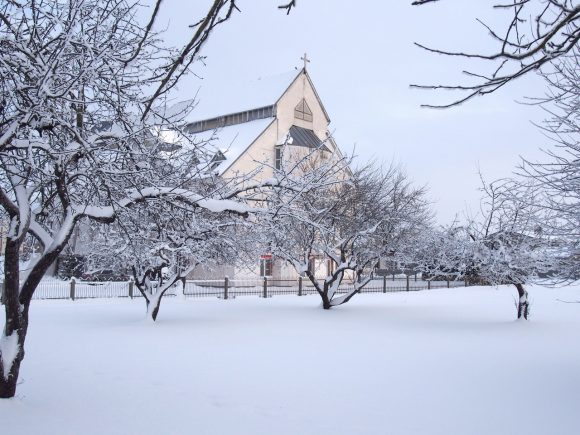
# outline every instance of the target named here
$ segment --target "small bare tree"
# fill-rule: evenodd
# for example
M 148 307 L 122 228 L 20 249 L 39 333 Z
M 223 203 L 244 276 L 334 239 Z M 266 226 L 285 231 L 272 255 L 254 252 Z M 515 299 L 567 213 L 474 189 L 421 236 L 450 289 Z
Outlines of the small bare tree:
M 465 234 L 464 240 L 459 241 L 457 258 L 461 259 L 460 263 L 463 268 L 459 273 L 483 284 L 492 285 L 511 284 L 518 290 L 517 317 L 527 319 L 529 312 L 529 300 L 525 285 L 542 281 L 547 278 L 555 279 L 559 272 L 559 250 L 557 242 L 547 234 L 544 228 L 545 217 L 537 188 L 532 184 L 525 185 L 511 180 L 499 180 L 488 184 L 483 182 L 483 196 L 479 215 L 468 217 L 466 225 L 454 229 L 456 234 Z
M 267 241 L 270 250 L 278 257 L 290 263 L 298 272 L 308 278 L 322 299 L 322 308 L 327 309 L 346 303 L 362 290 L 372 279 L 381 257 L 396 254 L 405 242 L 429 220 L 424 189 L 413 187 L 401 170 L 394 166 L 384 169 L 367 166 L 350 173 L 347 178 L 312 191 L 295 202 L 292 213 L 281 214 L 272 223 Z M 320 283 L 310 260 L 316 257 L 321 257 L 327 260 L 327 275 Z M 344 292 L 345 278 L 349 278 L 353 286 Z
M 121 211 L 116 223 L 109 225 L 92 224 L 92 239 L 88 243 L 90 251 L 86 258 L 87 266 L 117 270 L 131 271 L 135 285 L 145 300 L 148 318 L 154 322 L 157 318 L 163 296 L 178 283 L 184 284 L 187 277 L 197 266 L 220 263 L 234 264 L 243 248 L 240 233 L 237 227 L 245 225 L 245 215 L 235 212 L 217 213 L 198 207 L 191 207 L 186 203 L 172 205 L 156 199 L 152 199 Z

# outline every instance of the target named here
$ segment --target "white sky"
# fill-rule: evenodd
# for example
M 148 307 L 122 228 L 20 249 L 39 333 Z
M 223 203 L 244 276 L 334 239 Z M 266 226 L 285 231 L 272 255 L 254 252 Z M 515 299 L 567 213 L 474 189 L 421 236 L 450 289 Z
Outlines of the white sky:
M 403 165 L 416 182 L 429 185 L 433 206 L 441 223 L 448 222 L 468 207 L 476 210 L 479 196 L 479 167 L 487 179 L 509 176 L 522 155 L 532 159 L 541 158 L 540 148 L 550 144 L 530 121 L 541 122 L 543 115 L 540 109 L 515 103 L 525 96 L 540 96 L 544 91 L 543 81 L 536 77 L 527 77 L 485 98 L 479 98 L 454 109 L 442 110 L 420 109 L 420 103 L 448 103 L 450 95 L 409 89 L 409 83 L 433 84 L 442 83 L 456 84 L 465 65 L 461 61 L 431 54 L 413 46 L 414 41 L 438 48 L 492 51 L 492 44 L 484 29 L 475 22 L 475 17 L 484 18 L 488 24 L 501 26 L 507 16 L 491 9 L 492 1 L 444 0 L 441 4 L 411 7 L 411 0 L 353 2 L 331 0 L 301 1 L 289 16 L 275 7 L 283 0 L 240 0 L 241 11 L 216 30 L 205 49 L 206 66 L 194 68 L 197 74 L 211 81 L 250 80 L 287 71 L 302 65 L 300 58 L 306 50 L 311 60 L 308 70 L 331 118 L 336 141 L 346 151 L 354 147 L 361 160 L 394 161 Z M 194 2 L 168 0 L 161 21 L 167 27 L 166 39 L 173 44 L 184 42 L 192 32 L 187 28 L 212 1 L 208 0 Z M 200 85 L 200 80 L 192 77 L 181 83 L 179 97 L 183 99 L 192 97 Z

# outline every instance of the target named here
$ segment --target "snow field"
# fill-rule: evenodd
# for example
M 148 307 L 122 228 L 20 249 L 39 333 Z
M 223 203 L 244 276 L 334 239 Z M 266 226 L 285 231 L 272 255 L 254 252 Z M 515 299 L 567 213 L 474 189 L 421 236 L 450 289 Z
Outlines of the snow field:
M 1 434 L 209 434 L 569 434 L 580 433 L 580 349 L 578 345 L 580 304 L 559 302 L 580 300 L 580 288 L 551 289 L 531 288 L 532 316 L 529 322 L 515 320 L 514 289 L 471 288 L 356 296 L 349 304 L 323 312 L 316 296 L 278 296 L 267 299 L 249 297 L 232 300 L 171 298 L 163 300 L 157 324 L 146 322 L 143 300 L 35 301 L 31 307 L 31 325 L 16 399 L 0 401 Z

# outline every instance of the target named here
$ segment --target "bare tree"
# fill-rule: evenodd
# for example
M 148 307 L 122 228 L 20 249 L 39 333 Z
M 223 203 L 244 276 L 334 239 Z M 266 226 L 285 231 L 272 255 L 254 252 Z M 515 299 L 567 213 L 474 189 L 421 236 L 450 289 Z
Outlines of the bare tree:
M 537 70 L 577 48 L 580 37 L 580 6 L 575 0 L 514 0 L 509 2 L 493 4 L 493 8 L 505 11 L 509 16 L 509 22 L 505 28 L 495 29 L 477 18 L 497 48 L 488 53 L 476 52 L 458 52 L 433 48 L 416 42 L 416 45 L 432 53 L 474 60 L 482 60 L 490 64 L 492 70 L 488 73 L 479 71 L 463 71 L 474 82 L 462 84 L 410 85 L 415 88 L 454 91 L 462 94 L 449 103 L 440 105 L 424 105 L 424 107 L 445 108 L 458 105 L 475 97 L 492 93 L 512 81 Z M 418 0 L 411 4 L 415 5 L 433 4 L 441 0 Z
M 385 169 L 367 166 L 355 171 L 347 177 L 304 195 L 294 205 L 293 211 L 277 217 L 272 223 L 267 240 L 269 248 L 275 255 L 291 264 L 297 272 L 306 276 L 320 295 L 325 310 L 348 302 L 371 281 L 382 257 L 396 254 L 408 238 L 429 220 L 423 189 L 413 187 L 401 170 L 394 166 Z M 311 260 L 322 257 L 327 264 L 326 276 L 320 283 Z M 343 289 L 347 280 L 353 285 L 347 290 Z
M 483 183 L 483 196 L 479 213 L 474 216 L 469 216 L 463 225 L 456 225 L 447 232 L 451 237 L 451 247 L 455 242 L 456 250 L 450 257 L 452 263 L 446 267 L 461 276 L 482 284 L 491 285 L 499 285 L 512 284 L 518 291 L 517 317 L 527 319 L 529 312 L 529 300 L 525 285 L 555 278 L 559 272 L 558 244 L 546 232 L 544 227 L 545 217 L 536 185 L 508 180 L 499 180 L 491 183 Z
M 154 322 L 157 318 L 163 296 L 178 283 L 184 284 L 186 278 L 197 266 L 212 263 L 234 262 L 237 258 L 239 250 L 236 242 L 239 238 L 235 227 L 244 225 L 244 217 L 236 213 L 215 213 L 202 208 L 192 208 L 184 204 L 169 204 L 163 200 L 151 199 L 133 207 L 122 210 L 115 223 L 109 225 L 91 224 L 92 237 L 88 244 L 90 251 L 85 257 L 86 266 L 97 270 L 108 269 L 120 271 L 131 271 L 136 287 L 143 297 L 147 308 L 147 317 Z
M 547 114 L 547 118 L 540 128 L 555 147 L 546 150 L 546 159 L 543 163 L 524 160 L 519 170 L 526 180 L 531 180 L 543 195 L 543 204 L 549 219 L 545 219 L 545 229 L 554 237 L 559 238 L 562 257 L 569 259 L 565 279 L 569 281 L 577 280 L 580 272 L 576 260 L 580 252 L 579 240 L 580 235 L 580 171 L 578 164 L 580 159 L 580 49 L 576 48 L 561 58 L 554 65 L 554 71 L 544 74 L 548 87 L 548 92 L 544 97 L 531 99 L 533 104 L 541 104 Z
M 220 264 L 235 264 L 245 257 L 246 245 L 252 244 L 245 236 L 244 227 L 253 225 L 246 219 L 249 213 L 266 213 L 265 209 L 248 207 L 248 213 L 231 210 L 224 211 L 196 206 L 184 201 L 169 202 L 165 199 L 152 198 L 119 211 L 116 222 L 110 225 L 103 225 L 96 222 L 91 225 L 91 240 L 87 241 L 90 251 L 85 258 L 88 266 L 103 269 L 131 271 L 136 286 L 145 300 L 148 318 L 156 321 L 163 296 L 179 282 L 185 285 L 185 279 L 197 266 L 214 266 Z M 244 188 L 240 188 L 243 179 L 225 181 L 218 178 L 210 177 L 199 182 L 196 192 L 202 192 L 209 201 L 216 201 L 216 205 L 226 198 L 237 197 L 240 203 L 245 203 L 265 189 L 272 189 L 273 182 L 262 184 L 246 184 Z M 230 189 L 237 187 L 235 193 Z M 243 192 L 247 197 L 241 198 Z
M 0 9 L 0 204 L 8 217 L 9 227 L 4 254 L 4 298 L 6 319 L 0 342 L 0 398 L 14 396 L 29 322 L 29 307 L 35 290 L 43 276 L 67 244 L 76 226 L 83 218 L 109 224 L 119 218 L 119 212 L 154 198 L 193 209 L 202 208 L 215 213 L 230 212 L 245 215 L 249 208 L 233 196 L 212 198 L 197 190 L 193 181 L 209 173 L 214 150 L 206 144 L 200 144 L 180 131 L 181 121 L 189 106 L 177 112 L 168 111 L 161 100 L 156 102 L 151 93 L 165 72 L 164 66 L 174 58 L 174 51 L 161 45 L 157 35 L 137 20 L 141 5 L 124 0 L 102 2 L 98 0 L 46 1 L 4 2 Z M 30 263 L 25 274 L 20 272 L 20 257 L 26 238 L 33 236 L 39 252 Z M 167 162 L 175 140 L 180 141 L 177 171 L 167 171 Z

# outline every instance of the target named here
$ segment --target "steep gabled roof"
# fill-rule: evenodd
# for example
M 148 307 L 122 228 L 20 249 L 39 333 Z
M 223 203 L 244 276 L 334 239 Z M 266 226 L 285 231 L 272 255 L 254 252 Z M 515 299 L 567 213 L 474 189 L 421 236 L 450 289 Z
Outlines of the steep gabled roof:
M 196 96 L 196 103 L 195 108 L 187 118 L 188 124 L 203 120 L 207 120 L 266 107 L 275 106 L 283 97 L 294 82 L 304 73 L 328 122 L 330 122 L 330 118 L 307 71 L 302 69 L 262 78 L 248 82 L 203 83 L 200 87 Z

